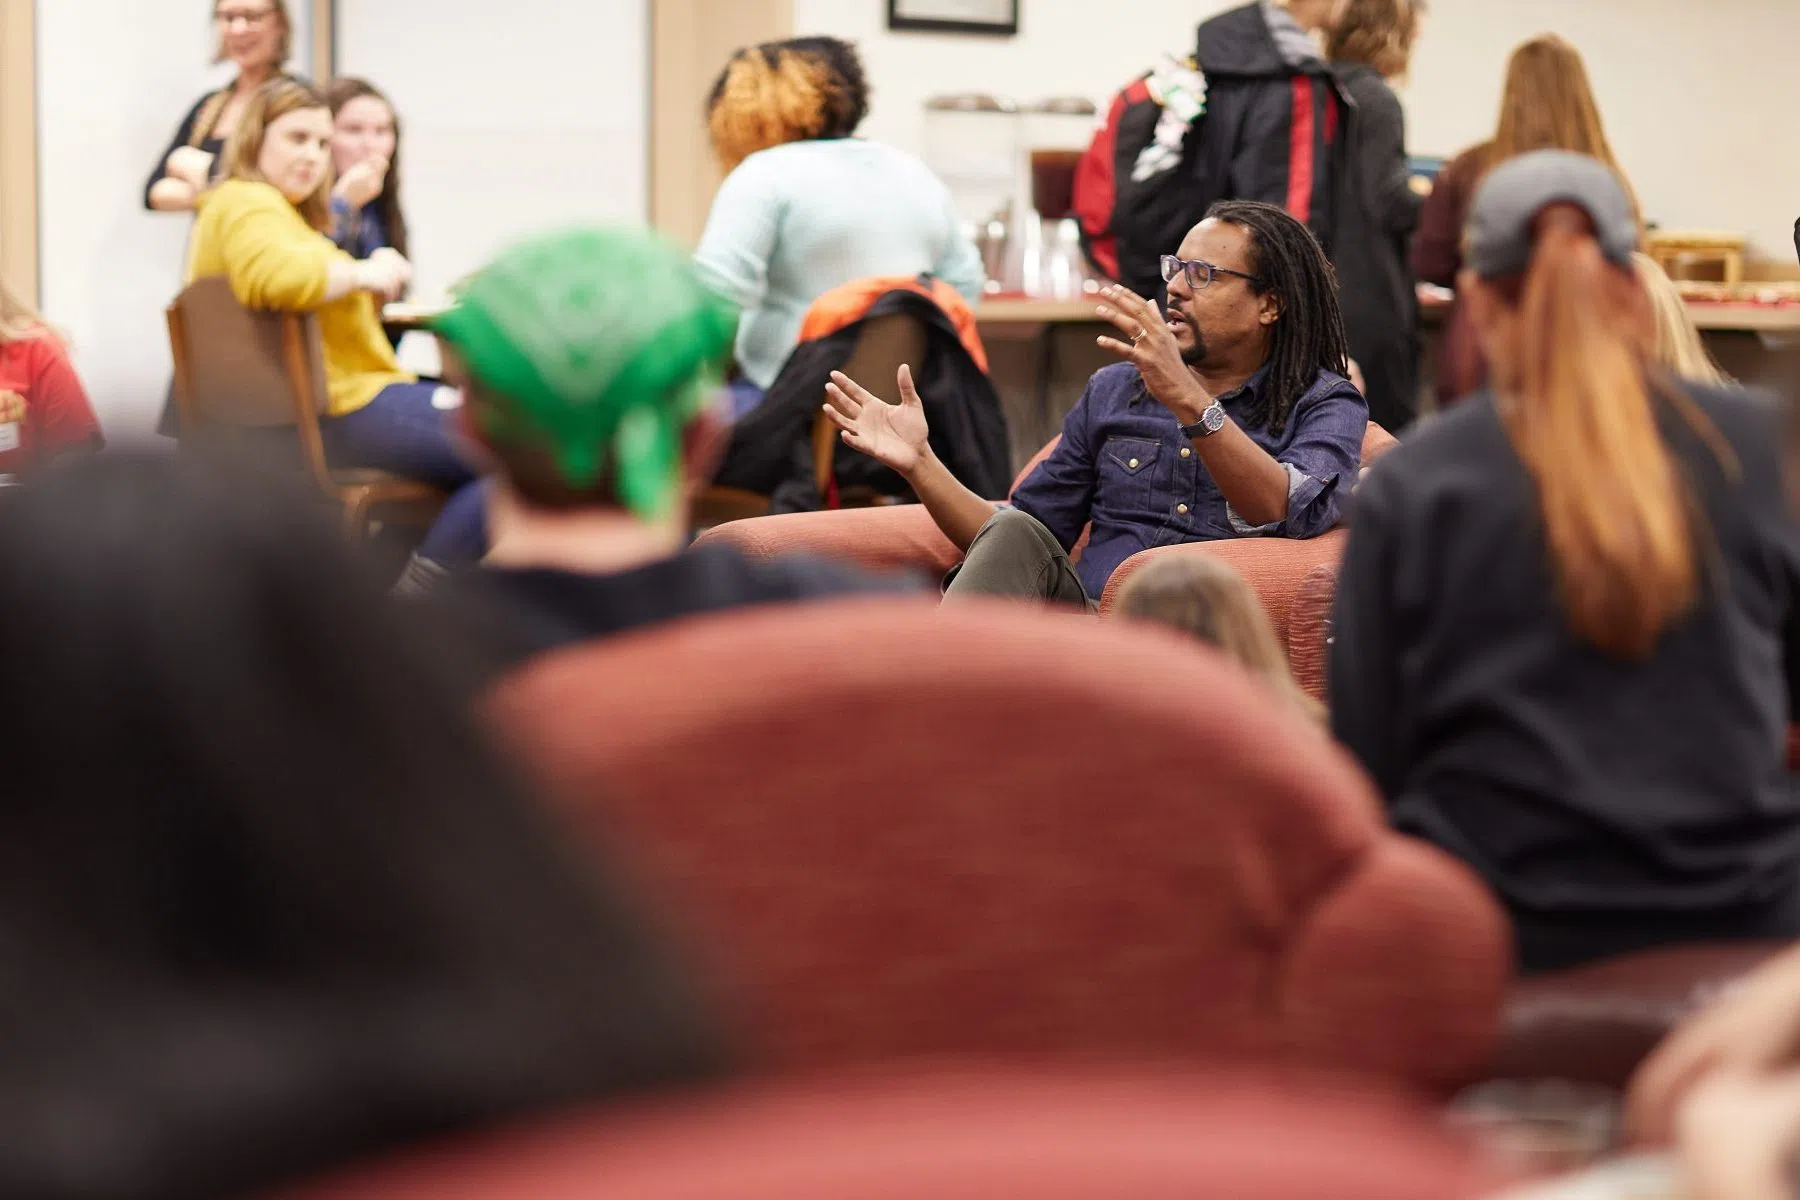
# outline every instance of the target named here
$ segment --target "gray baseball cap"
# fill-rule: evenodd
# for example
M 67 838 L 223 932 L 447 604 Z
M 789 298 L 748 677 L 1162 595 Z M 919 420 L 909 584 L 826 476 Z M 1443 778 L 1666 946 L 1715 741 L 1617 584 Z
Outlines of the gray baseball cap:
M 1639 229 L 1628 197 L 1610 168 L 1594 157 L 1561 150 L 1542 150 L 1512 158 L 1489 172 L 1476 197 L 1467 225 L 1465 258 L 1469 266 L 1483 279 L 1497 279 L 1522 274 L 1531 263 L 1533 223 L 1540 212 L 1551 204 L 1570 203 L 1584 210 L 1593 221 L 1597 241 L 1605 258 L 1619 267 L 1628 267 L 1639 240 Z

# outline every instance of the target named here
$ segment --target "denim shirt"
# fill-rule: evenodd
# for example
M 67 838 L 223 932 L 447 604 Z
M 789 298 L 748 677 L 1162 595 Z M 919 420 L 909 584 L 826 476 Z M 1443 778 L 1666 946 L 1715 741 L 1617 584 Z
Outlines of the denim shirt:
M 1314 537 L 1334 527 L 1357 476 L 1368 415 L 1367 403 L 1346 378 L 1323 371 L 1295 405 L 1281 434 L 1244 425 L 1243 413 L 1266 382 L 1266 368 L 1218 401 L 1251 439 L 1286 468 L 1290 484 L 1286 518 L 1265 526 L 1250 526 L 1231 509 L 1173 414 L 1150 396 L 1134 366 L 1121 363 L 1098 371 L 1065 421 L 1059 447 L 1014 491 L 1012 505 L 1043 523 L 1065 548 L 1072 548 L 1090 521 L 1093 532 L 1075 570 L 1090 598 L 1100 597 L 1110 576 L 1126 558 L 1148 548 L 1197 541 L 1250 536 Z

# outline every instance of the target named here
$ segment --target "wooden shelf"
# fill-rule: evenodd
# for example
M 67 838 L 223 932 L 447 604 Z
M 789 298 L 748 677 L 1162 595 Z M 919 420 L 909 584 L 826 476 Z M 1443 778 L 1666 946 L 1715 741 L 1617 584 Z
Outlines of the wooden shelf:
M 1095 312 L 1097 300 L 1008 299 L 985 300 L 976 307 L 977 320 L 984 324 L 1056 324 L 1101 323 Z M 1688 306 L 1700 330 L 1769 333 L 1800 333 L 1800 305 L 1764 306 L 1703 303 Z M 383 309 L 384 322 L 403 328 L 418 328 L 425 319 L 441 311 L 439 306 L 396 304 Z M 1424 314 L 1428 323 L 1441 314 L 1430 312 Z
M 1800 333 L 1800 305 L 1768 306 L 1717 304 L 1689 304 L 1689 311 L 1697 327 L 1704 331 L 1725 331 L 1767 333 Z
M 976 307 L 976 316 L 980 323 L 1058 323 L 1100 322 L 1095 310 L 1100 300 L 1097 296 L 1089 299 L 1073 300 L 1057 300 L 1026 298 L 1003 298 L 983 300 Z

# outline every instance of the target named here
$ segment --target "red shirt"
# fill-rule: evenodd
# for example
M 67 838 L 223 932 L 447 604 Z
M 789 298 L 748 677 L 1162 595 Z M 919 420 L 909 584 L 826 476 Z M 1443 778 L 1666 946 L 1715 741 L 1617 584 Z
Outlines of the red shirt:
M 6 405 L 0 405 L 0 474 L 10 474 L 69 450 L 101 443 L 101 431 L 87 395 L 59 341 L 43 336 L 0 342 L 0 392 L 13 392 L 25 398 L 25 413 L 15 426 L 5 416 Z

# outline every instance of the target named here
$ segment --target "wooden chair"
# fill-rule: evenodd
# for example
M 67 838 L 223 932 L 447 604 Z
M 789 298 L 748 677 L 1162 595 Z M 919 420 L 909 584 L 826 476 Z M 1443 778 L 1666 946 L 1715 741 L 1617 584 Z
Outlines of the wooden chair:
M 899 400 L 894 390 L 899 368 L 903 365 L 917 366 L 924 361 L 929 335 L 926 325 L 909 313 L 896 313 L 870 319 L 863 328 L 854 351 L 841 369 L 846 375 L 895 403 Z M 821 411 L 815 419 L 813 434 L 814 473 L 823 505 L 833 485 L 839 448 L 842 444 L 835 424 Z M 847 508 L 868 507 L 904 503 L 899 497 L 880 496 L 868 488 L 850 488 L 839 496 L 837 507 Z
M 771 503 L 770 497 L 742 489 L 712 485 L 701 489 L 695 494 L 691 504 L 691 523 L 696 531 L 704 531 L 726 523 L 769 515 Z
M 363 537 L 377 508 L 384 520 L 423 525 L 435 517 L 446 497 L 440 489 L 387 472 L 364 468 L 333 469 L 326 460 L 319 421 L 328 406 L 322 344 L 317 319 L 309 313 L 255 311 L 240 305 L 223 276 L 190 283 L 166 310 L 175 374 L 176 405 L 182 436 L 191 437 L 290 427 L 295 431 L 302 466 L 327 496 L 342 506 L 346 528 Z

